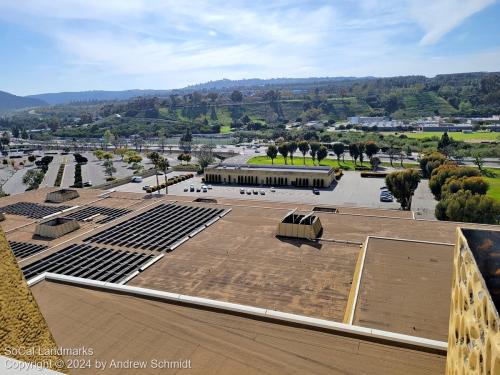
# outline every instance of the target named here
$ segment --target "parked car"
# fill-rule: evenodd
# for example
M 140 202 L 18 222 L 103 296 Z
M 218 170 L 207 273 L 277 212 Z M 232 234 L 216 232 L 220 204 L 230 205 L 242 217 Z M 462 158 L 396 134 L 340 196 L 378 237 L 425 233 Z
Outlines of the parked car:
M 315 195 L 320 195 L 320 193 L 319 189 L 315 188 L 314 187 L 313 192 Z
M 380 201 L 383 202 L 393 202 L 394 199 L 392 194 L 390 192 L 386 191 L 382 191 L 380 195 Z
M 193 184 L 192 185 L 191 183 L 189 188 L 190 192 L 194 192 L 195 190 L 195 188 Z
M 260 192 L 261 195 L 265 195 L 265 190 L 261 189 Z
M 138 176 L 134 176 L 133 178 L 132 176 L 131 182 L 136 183 L 141 183 L 143 181 L 142 177 Z
M 203 187 L 202 188 L 202 192 L 207 193 L 208 192 L 208 188 L 205 186 Z
M 147 190 L 151 188 L 151 186 L 149 185 L 144 185 L 142 188 L 143 190 Z
M 252 193 L 253 192 L 249 189 L 247 189 L 246 192 L 247 195 L 251 195 Z
M 257 195 L 258 194 L 258 190 L 257 189 L 253 189 L 253 194 Z
M 240 188 L 240 194 L 245 194 L 245 189 L 244 188 Z
M 201 192 L 201 188 L 199 187 L 197 187 L 196 190 L 196 192 Z
M 271 187 L 270 190 L 271 192 L 275 192 L 276 191 L 274 187 Z
M 87 181 L 84 183 L 83 184 L 84 187 L 89 187 L 93 186 L 92 182 L 90 181 Z
M 201 188 L 202 190 L 207 189 L 209 188 L 205 185 L 202 185 Z
M 188 192 L 189 191 L 188 187 L 185 187 L 184 190 L 184 192 Z
M 207 186 L 210 191 L 213 187 L 212 186 L 212 185 L 209 185 Z

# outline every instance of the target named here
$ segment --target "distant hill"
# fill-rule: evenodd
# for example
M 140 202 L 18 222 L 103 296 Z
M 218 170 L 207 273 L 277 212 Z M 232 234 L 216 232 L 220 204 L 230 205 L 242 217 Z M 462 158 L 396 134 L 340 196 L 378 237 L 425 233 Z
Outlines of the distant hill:
M 312 77 L 308 78 L 281 78 L 263 79 L 255 78 L 251 79 L 233 80 L 225 79 L 207 82 L 188 86 L 180 91 L 188 91 L 199 90 L 203 91 L 210 90 L 237 89 L 235 88 L 259 88 L 271 86 L 301 86 L 309 84 L 315 84 L 330 83 L 342 81 L 353 81 L 374 78 L 372 77 Z
M 115 91 L 108 91 L 98 90 L 74 92 L 46 93 L 26 96 L 29 98 L 41 100 L 52 105 L 60 104 L 64 104 L 76 102 L 112 101 L 117 100 L 127 100 L 135 97 L 144 96 L 166 96 L 171 90 L 147 90 L 131 89 L 133 90 Z
M 32 107 L 45 106 L 48 104 L 44 101 L 36 98 L 32 98 L 17 96 L 0 90 L 0 111 L 7 111 L 25 108 Z
M 265 87 L 292 87 L 296 86 L 302 88 L 306 85 L 310 85 L 330 83 L 341 81 L 352 81 L 366 79 L 370 79 L 371 77 L 362 78 L 348 77 L 314 77 L 312 78 L 293 78 L 253 79 L 233 80 L 225 79 L 192 85 L 180 89 L 164 90 L 145 89 L 147 90 L 134 89 L 119 91 L 111 91 L 97 90 L 74 92 L 46 93 L 26 96 L 29 98 L 33 98 L 42 100 L 52 105 L 61 104 L 85 102 L 129 100 L 136 97 L 145 96 L 150 96 L 165 97 L 172 93 L 181 94 L 189 93 L 195 91 L 220 91 L 238 89 L 257 89 Z

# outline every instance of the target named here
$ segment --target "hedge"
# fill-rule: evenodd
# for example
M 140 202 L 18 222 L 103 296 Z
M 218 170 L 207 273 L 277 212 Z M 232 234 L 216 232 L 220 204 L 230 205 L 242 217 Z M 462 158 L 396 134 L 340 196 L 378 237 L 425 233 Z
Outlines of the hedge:
M 62 178 L 64 173 L 65 165 L 64 163 L 61 163 L 57 173 L 56 179 L 54 185 L 55 186 L 57 187 L 61 186 Z
M 74 180 L 74 184 L 73 186 L 77 188 L 82 188 L 83 186 L 82 175 L 81 166 L 80 164 L 76 164 L 75 169 Z
M 152 187 L 146 190 L 147 193 L 151 193 L 163 189 L 167 186 L 171 186 L 177 183 L 188 179 L 194 177 L 192 173 L 184 175 L 178 176 L 171 178 L 168 179 L 166 184 L 164 183 Z
M 370 178 L 385 178 L 388 174 L 389 173 L 377 172 L 362 172 L 361 175 L 361 177 Z

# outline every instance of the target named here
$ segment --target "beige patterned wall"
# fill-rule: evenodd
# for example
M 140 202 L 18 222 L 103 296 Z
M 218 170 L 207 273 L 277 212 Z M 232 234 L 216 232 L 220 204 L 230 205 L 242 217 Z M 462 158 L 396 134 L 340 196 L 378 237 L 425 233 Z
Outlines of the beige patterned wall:
M 61 356 L 55 355 L 42 355 L 57 348 L 56 344 L 17 263 L 2 230 L 0 228 L 0 355 L 27 362 L 39 364 L 53 364 L 52 370 L 67 372 L 66 368 L 57 368 L 56 365 L 60 365 Z M 32 348 L 36 353 L 32 354 L 28 351 Z
M 447 366 L 447 374 L 475 374 L 500 375 L 500 334 L 499 330 L 500 322 L 499 316 L 481 273 L 471 250 L 462 230 L 458 229 L 458 237 L 454 255 L 454 265 L 448 343 Z M 484 241 L 484 251 L 490 251 L 493 245 L 491 241 Z

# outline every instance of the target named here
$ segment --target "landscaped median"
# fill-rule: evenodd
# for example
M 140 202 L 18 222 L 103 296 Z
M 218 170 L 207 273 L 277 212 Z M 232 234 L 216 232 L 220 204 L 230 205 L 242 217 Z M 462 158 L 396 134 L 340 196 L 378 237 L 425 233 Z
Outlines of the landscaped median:
M 194 174 L 190 173 L 191 174 L 181 175 L 171 178 L 169 178 L 166 183 L 163 183 L 159 185 L 153 186 L 146 190 L 147 193 L 150 193 L 158 191 L 167 187 L 165 186 L 171 186 L 177 183 L 184 181 L 193 177 L 194 177 Z

